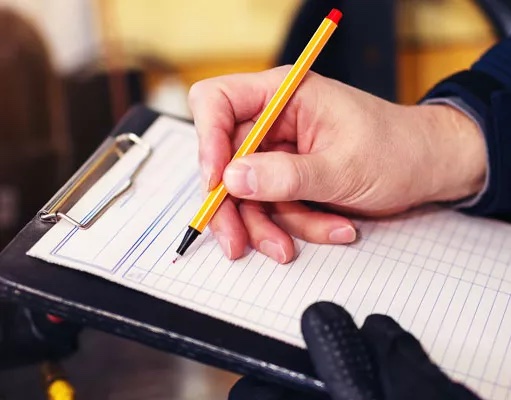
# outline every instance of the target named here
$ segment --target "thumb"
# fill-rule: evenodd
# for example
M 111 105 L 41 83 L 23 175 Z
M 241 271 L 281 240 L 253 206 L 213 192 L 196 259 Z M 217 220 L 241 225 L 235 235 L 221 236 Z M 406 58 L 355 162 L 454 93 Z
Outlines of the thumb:
M 299 200 L 326 201 L 328 197 L 323 183 L 327 178 L 323 160 L 318 154 L 296 154 L 278 151 L 251 154 L 231 162 L 224 171 L 223 180 L 228 192 L 236 197 L 264 201 L 288 201 Z
M 322 301 L 309 306 L 303 314 L 301 323 L 303 336 L 308 348 L 313 363 L 319 376 L 324 382 L 333 400 L 376 400 L 382 398 L 377 373 L 377 367 L 374 363 L 368 347 L 349 313 L 341 307 L 333 303 Z

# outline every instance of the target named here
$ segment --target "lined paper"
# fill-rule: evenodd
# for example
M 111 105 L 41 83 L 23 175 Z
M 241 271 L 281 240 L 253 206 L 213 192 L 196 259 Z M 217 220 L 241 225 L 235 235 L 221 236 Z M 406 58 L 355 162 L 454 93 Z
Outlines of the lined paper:
M 380 221 L 355 221 L 362 238 L 350 246 L 316 245 L 297 240 L 299 254 L 291 264 L 281 265 L 254 251 L 234 263 L 225 258 L 207 229 L 177 263 L 171 263 L 186 226 L 202 202 L 197 164 L 197 144 L 193 128 L 186 124 L 161 116 L 142 137 L 155 148 L 155 152 L 138 177 L 133 188 L 121 198 L 88 230 L 77 230 L 64 221 L 58 223 L 27 253 L 31 256 L 96 275 L 174 303 L 225 320 L 297 346 L 305 347 L 299 324 L 302 312 L 311 303 L 321 300 L 333 301 L 344 306 L 360 326 L 368 314 L 379 313 L 390 315 L 419 339 L 432 358 L 449 376 L 466 384 L 484 398 L 509 399 L 511 393 L 511 226 L 500 222 L 468 217 L 450 210 L 427 209 Z M 71 216 L 85 223 L 92 211 L 108 198 L 108 194 L 137 163 L 136 150 L 130 151 L 70 211 Z

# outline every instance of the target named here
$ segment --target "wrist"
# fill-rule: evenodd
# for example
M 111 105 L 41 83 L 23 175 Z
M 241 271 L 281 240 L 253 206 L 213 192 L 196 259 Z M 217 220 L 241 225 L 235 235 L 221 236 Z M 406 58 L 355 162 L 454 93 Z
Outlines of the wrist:
M 424 131 L 427 151 L 423 167 L 428 178 L 424 196 L 424 202 L 447 202 L 458 201 L 478 193 L 483 189 L 487 171 L 487 154 L 484 136 L 480 129 L 479 125 L 464 113 L 452 106 L 441 104 L 413 106 L 420 115 L 418 120 L 424 124 Z

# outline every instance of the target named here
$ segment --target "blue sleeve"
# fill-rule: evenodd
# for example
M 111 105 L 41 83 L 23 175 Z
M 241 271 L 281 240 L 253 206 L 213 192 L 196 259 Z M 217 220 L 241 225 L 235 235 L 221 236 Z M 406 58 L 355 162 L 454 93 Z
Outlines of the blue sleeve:
M 466 212 L 474 215 L 487 216 L 511 220 L 511 37 L 501 41 L 490 49 L 469 69 L 455 74 L 445 79 L 433 87 L 421 101 L 428 103 L 443 102 L 456 106 L 478 123 L 485 138 L 488 156 L 488 173 L 484 190 L 471 200 L 460 203 L 461 208 Z

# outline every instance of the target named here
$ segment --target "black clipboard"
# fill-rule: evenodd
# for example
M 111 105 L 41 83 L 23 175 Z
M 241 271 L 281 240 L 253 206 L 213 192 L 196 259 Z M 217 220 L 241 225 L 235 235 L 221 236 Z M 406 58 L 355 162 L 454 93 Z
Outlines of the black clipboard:
M 50 222 L 66 217 L 65 212 L 59 210 L 63 198 L 68 201 L 82 193 L 77 187 L 86 180 L 93 181 L 100 175 L 99 164 L 109 164 L 103 155 L 110 154 L 122 157 L 120 145 L 128 140 L 133 145 L 144 145 L 131 134 L 140 137 L 160 115 L 144 106 L 136 106 L 131 109 L 117 125 L 106 140 L 72 178 L 24 228 L 0 254 L 0 297 L 39 310 L 160 349 L 239 374 L 248 374 L 273 382 L 296 388 L 321 392 L 325 390 L 323 382 L 317 378 L 308 355 L 305 350 L 209 316 L 159 299 L 90 274 L 55 265 L 27 256 L 26 252 L 53 226 Z

